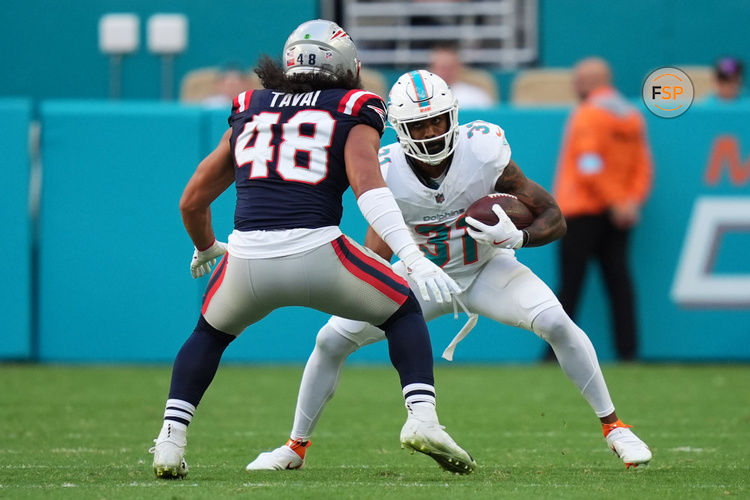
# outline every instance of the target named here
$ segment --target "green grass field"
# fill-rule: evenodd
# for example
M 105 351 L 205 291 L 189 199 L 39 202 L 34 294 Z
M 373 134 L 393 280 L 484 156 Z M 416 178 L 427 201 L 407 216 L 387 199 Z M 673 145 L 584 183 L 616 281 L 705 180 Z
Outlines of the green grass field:
M 628 470 L 605 446 L 596 417 L 556 365 L 528 366 L 441 366 L 436 373 L 441 421 L 479 463 L 475 475 L 457 476 L 442 472 L 430 458 L 411 454 L 399 448 L 398 434 L 405 417 L 395 372 L 391 368 L 347 366 L 337 395 L 329 405 L 312 440 L 305 470 L 246 474 L 244 467 L 257 453 L 281 445 L 289 433 L 301 367 L 261 367 L 223 366 L 201 405 L 189 433 L 188 454 L 189 476 L 183 481 L 156 481 L 147 451 L 159 429 L 170 374 L 168 367 L 72 367 L 0 365 L 0 498 L 211 498 L 242 497 L 265 498 L 577 498 L 706 498 L 750 496 L 750 366 L 604 365 L 603 369 L 620 415 L 651 446 L 655 458 L 649 466 Z

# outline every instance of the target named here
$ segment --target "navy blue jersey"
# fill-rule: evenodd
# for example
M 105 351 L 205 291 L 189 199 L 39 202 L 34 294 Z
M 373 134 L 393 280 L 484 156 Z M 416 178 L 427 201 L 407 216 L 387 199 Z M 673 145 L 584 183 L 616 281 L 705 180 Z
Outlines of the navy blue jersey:
M 302 228 L 314 228 L 339 225 L 342 213 L 342 196 L 349 184 L 345 169 L 344 148 L 350 130 L 357 124 L 366 124 L 376 129 L 382 136 L 385 124 L 385 104 L 378 95 L 362 90 L 331 89 L 297 94 L 287 94 L 268 89 L 243 92 L 234 101 L 229 121 L 232 131 L 230 142 L 234 157 L 237 200 L 235 215 L 235 229 L 242 231 Z

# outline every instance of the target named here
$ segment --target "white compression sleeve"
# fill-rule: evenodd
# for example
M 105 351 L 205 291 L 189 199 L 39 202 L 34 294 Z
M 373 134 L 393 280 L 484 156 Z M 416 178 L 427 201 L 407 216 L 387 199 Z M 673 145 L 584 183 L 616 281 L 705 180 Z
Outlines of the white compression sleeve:
M 543 311 L 535 318 L 533 324 L 533 331 L 548 342 L 553 349 L 563 371 L 568 377 L 579 389 L 598 417 L 604 417 L 614 412 L 614 406 L 599 365 L 595 350 L 589 338 L 567 315 L 560 305 Z
M 305 440 L 309 439 L 327 402 L 332 398 L 338 384 L 342 368 L 348 356 L 358 348 L 357 344 L 341 334 L 329 322 L 320 329 L 316 339 L 316 345 L 305 366 L 300 386 L 291 438 Z
M 416 253 L 422 255 L 413 240 L 391 191 L 387 186 L 366 191 L 357 200 L 360 210 L 370 225 L 401 260 Z

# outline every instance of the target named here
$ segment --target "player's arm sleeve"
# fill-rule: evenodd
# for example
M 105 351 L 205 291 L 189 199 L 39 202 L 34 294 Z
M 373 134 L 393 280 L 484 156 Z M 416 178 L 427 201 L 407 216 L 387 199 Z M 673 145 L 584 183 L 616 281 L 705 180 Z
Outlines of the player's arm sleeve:
M 345 147 L 346 172 L 361 212 L 370 225 L 400 259 L 420 252 L 413 240 L 393 195 L 383 179 L 378 162 L 379 137 L 371 127 L 357 124 L 349 134 Z
M 401 212 L 390 189 L 386 187 L 382 187 L 366 191 L 356 199 L 361 212 L 372 228 L 399 258 L 408 262 L 407 258 L 416 254 L 421 254 L 411 235 L 410 231 L 406 225 Z
M 377 233 L 372 227 L 368 227 L 365 239 L 365 246 L 389 262 L 393 255 L 393 251 Z

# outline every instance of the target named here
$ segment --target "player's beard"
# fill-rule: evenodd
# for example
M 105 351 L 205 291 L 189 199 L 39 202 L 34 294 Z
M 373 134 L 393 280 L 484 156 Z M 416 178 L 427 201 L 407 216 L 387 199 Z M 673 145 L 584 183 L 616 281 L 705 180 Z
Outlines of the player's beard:
M 440 153 L 444 149 L 445 145 L 445 138 L 442 138 L 427 142 L 424 145 L 429 155 L 434 155 Z

